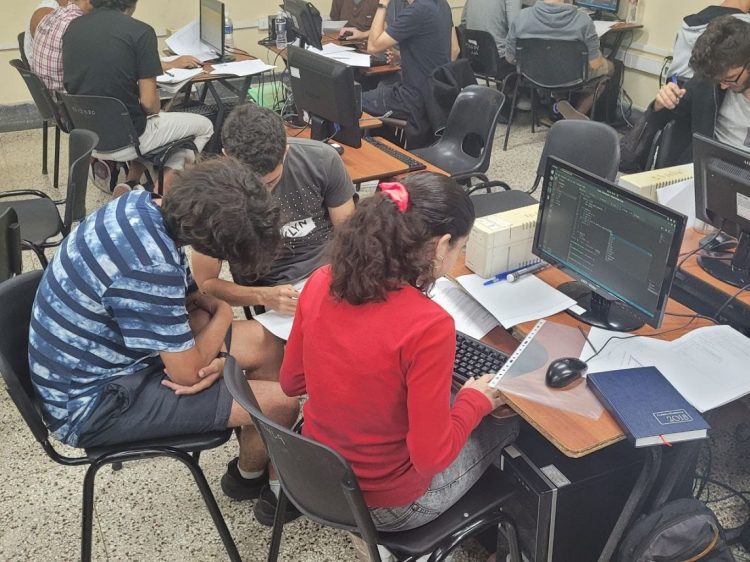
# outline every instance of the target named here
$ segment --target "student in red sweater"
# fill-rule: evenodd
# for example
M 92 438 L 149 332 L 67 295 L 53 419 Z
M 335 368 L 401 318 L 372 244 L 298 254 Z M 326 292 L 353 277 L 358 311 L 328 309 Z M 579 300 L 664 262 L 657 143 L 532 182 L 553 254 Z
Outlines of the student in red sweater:
M 455 329 L 452 317 L 425 295 L 435 281 L 450 270 L 466 242 L 475 217 L 470 197 L 452 180 L 434 173 L 421 173 L 407 177 L 402 183 L 381 184 L 378 193 L 362 202 L 347 223 L 337 229 L 333 243 L 331 264 L 313 273 L 300 297 L 280 376 L 281 387 L 290 397 L 308 393 L 303 434 L 337 450 L 352 465 L 377 528 L 392 531 L 408 530 L 427 523 L 458 501 L 517 434 L 517 422 L 485 416 L 503 404 L 499 392 L 488 386 L 491 375 L 468 381 L 455 396 L 450 395 L 455 345 Z

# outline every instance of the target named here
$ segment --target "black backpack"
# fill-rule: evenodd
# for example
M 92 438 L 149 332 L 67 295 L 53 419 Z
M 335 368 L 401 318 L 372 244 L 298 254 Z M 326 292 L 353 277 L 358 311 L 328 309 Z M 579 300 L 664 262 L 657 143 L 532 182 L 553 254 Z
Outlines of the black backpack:
M 655 511 L 638 519 L 628 531 L 620 544 L 618 562 L 686 562 L 690 561 L 711 562 L 734 562 L 735 560 L 725 540 L 724 531 L 713 512 L 696 498 L 671 500 Z

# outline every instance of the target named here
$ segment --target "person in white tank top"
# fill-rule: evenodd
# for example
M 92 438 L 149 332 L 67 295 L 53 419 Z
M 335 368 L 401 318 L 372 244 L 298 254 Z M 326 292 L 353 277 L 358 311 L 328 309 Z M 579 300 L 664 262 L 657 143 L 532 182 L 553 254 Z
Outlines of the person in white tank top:
M 35 16 L 39 10 L 54 10 L 60 7 L 64 7 L 68 2 L 68 0 L 42 0 L 35 8 L 30 18 L 25 31 L 24 42 L 24 53 L 29 63 L 29 67 L 32 67 L 33 51 L 33 41 L 31 27 L 32 22 L 35 18 Z M 36 22 L 37 24 L 41 18 L 38 18 Z

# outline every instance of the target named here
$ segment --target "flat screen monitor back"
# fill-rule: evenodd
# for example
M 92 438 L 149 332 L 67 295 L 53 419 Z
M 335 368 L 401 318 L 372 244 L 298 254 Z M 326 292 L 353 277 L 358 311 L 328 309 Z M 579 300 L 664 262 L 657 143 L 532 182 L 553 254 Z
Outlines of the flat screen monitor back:
M 617 14 L 619 9 L 619 0 L 575 0 L 575 5 L 601 12 L 605 12 L 613 14 Z
M 353 71 L 351 67 L 339 62 L 298 47 L 290 46 L 288 52 L 288 62 L 293 96 L 298 112 L 307 111 L 313 120 L 311 137 L 320 140 L 332 138 L 344 144 L 357 148 L 361 146 L 361 132 L 359 126 L 360 111 L 361 104 L 357 104 Z
M 318 49 L 322 49 L 322 19 L 320 13 L 315 6 L 310 3 L 303 0 L 284 0 L 283 4 L 283 8 L 290 18 L 287 24 L 287 31 L 288 35 L 287 40 L 291 42 L 295 36 L 300 38 L 300 46 L 309 45 Z
M 219 58 L 224 55 L 224 4 L 216 0 L 200 0 L 200 38 L 201 42 L 214 49 Z

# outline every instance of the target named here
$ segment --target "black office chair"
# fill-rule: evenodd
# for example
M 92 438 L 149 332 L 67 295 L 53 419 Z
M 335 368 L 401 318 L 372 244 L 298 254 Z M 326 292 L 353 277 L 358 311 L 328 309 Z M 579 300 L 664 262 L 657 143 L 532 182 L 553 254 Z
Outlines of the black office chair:
M 475 74 L 478 78 L 485 80 L 487 87 L 492 82 L 497 83 L 500 66 L 500 60 L 496 43 L 493 37 L 489 32 L 469 29 L 462 29 L 462 56 L 468 59 Z
M 69 171 L 64 213 L 61 218 L 57 205 L 47 194 L 37 190 L 15 190 L 0 192 L 0 199 L 15 198 L 11 201 L 0 202 L 0 211 L 10 207 L 14 208 L 18 216 L 23 247 L 34 251 L 43 267 L 47 266 L 48 262 L 44 252 L 46 248 L 58 246 L 64 237 L 68 235 L 74 223 L 83 220 L 86 215 L 85 201 L 88 178 L 89 157 L 99 137 L 89 131 L 77 129 L 71 132 L 69 138 Z M 49 240 L 59 235 L 59 239 Z M 24 199 L 14 199 L 20 196 Z
M 226 549 L 230 560 L 239 562 L 241 559 L 218 506 L 198 462 L 201 451 L 215 448 L 227 442 L 232 434 L 231 430 L 189 435 L 88 449 L 80 457 L 68 457 L 57 452 L 50 440 L 48 431 L 40 414 L 40 404 L 32 384 L 28 362 L 28 334 L 33 300 L 43 272 L 37 269 L 0 283 L 0 333 L 4 334 L 0 340 L 0 371 L 5 381 L 8 393 L 34 436 L 49 457 L 57 463 L 68 466 L 89 465 L 83 483 L 82 533 L 81 544 L 81 561 L 88 562 L 91 558 L 95 476 L 99 469 L 107 465 L 156 457 L 170 457 L 180 461 L 189 468 L 209 511 Z
M 20 55 L 23 63 L 27 69 L 30 69 L 29 61 L 28 61 L 25 50 L 25 32 L 20 32 L 17 37 Z
M 139 138 L 129 114 L 125 106 L 120 100 L 109 97 L 60 94 L 63 104 L 74 126 L 94 131 L 99 137 L 99 142 L 96 148 L 98 153 L 113 152 L 128 148 L 133 148 L 137 156 L 152 162 L 158 175 L 158 187 L 163 190 L 164 170 L 165 164 L 175 151 L 188 149 L 197 154 L 198 150 L 194 142 L 195 138 L 191 136 L 179 139 L 144 154 L 140 150 Z
M 56 101 L 53 95 L 47 88 L 39 77 L 30 70 L 27 63 L 15 58 L 9 62 L 19 73 L 25 82 L 40 115 L 42 119 L 42 174 L 46 175 L 48 171 L 47 165 L 48 161 L 48 128 L 50 123 L 54 123 L 55 127 L 53 187 L 58 188 L 59 182 L 60 138 L 61 132 L 69 133 L 70 129 L 69 121 L 65 115 L 62 108 Z
M 13 208 L 8 208 L 0 213 L 0 282 L 4 281 L 16 275 L 20 274 L 22 270 L 21 243 L 20 229 L 16 212 Z
M 279 478 L 282 489 L 278 502 L 268 560 L 273 562 L 277 561 L 283 527 L 283 515 L 289 498 L 302 513 L 313 521 L 357 534 L 365 541 L 372 561 L 380 562 L 377 544 L 383 544 L 402 561 L 412 561 L 423 554 L 432 552 L 431 562 L 441 561 L 462 541 L 489 528 L 499 527 L 507 537 L 513 562 L 520 562 L 521 558 L 515 526 L 511 518 L 502 511 L 502 507 L 514 493 L 512 485 L 502 472 L 492 466 L 470 491 L 449 510 L 432 522 L 414 530 L 396 533 L 377 532 L 354 475 L 346 461 L 335 451 L 273 422 L 262 413 L 242 370 L 232 357 L 227 357 L 224 369 L 224 379 L 233 398 L 249 413 L 265 444 Z M 498 542 L 502 543 L 502 533 L 498 532 Z
M 442 136 L 435 145 L 411 151 L 417 156 L 450 173 L 452 177 L 461 183 L 470 184 L 471 178 L 478 178 L 483 182 L 489 181 L 485 173 L 489 167 L 492 151 L 494 134 L 501 109 L 505 101 L 505 95 L 496 89 L 485 86 L 473 85 L 464 88 L 457 97 L 451 110 Z
M 506 151 L 515 112 L 519 89 L 523 83 L 531 85 L 531 94 L 532 118 L 531 129 L 533 134 L 537 121 L 537 90 L 542 90 L 552 94 L 569 95 L 595 83 L 595 95 L 609 77 L 605 76 L 589 80 L 588 75 L 589 67 L 587 46 L 581 41 L 555 40 L 534 38 L 534 39 L 518 39 L 516 50 L 517 74 L 519 78 L 515 82 L 513 98 L 503 149 Z M 596 103 L 592 107 L 592 113 Z
M 553 124 L 548 133 L 537 170 L 537 175 L 533 186 L 529 193 L 535 192 L 545 174 L 548 156 L 553 156 L 610 181 L 615 181 L 618 172 L 620 160 L 620 143 L 618 133 L 610 126 L 601 122 L 578 120 L 563 120 Z
M 655 135 L 647 162 L 646 170 L 664 168 L 688 163 L 692 160 L 690 148 L 692 141 L 692 134 L 690 122 L 671 120 Z

